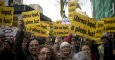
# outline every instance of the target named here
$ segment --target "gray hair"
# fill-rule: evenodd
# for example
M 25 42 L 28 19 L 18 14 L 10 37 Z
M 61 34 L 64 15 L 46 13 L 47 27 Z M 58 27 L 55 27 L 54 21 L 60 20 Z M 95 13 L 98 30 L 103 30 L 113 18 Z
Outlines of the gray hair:
M 75 54 L 73 58 L 73 60 L 91 60 L 91 57 L 87 55 L 88 54 L 84 52 L 80 52 L 76 54 Z

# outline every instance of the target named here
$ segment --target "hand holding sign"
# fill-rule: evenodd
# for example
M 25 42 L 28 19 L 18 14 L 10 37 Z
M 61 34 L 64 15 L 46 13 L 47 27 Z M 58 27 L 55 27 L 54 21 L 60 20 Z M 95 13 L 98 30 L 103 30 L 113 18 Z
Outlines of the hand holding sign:
M 19 28 L 19 29 L 24 30 L 24 24 L 23 20 L 19 20 L 18 24 Z

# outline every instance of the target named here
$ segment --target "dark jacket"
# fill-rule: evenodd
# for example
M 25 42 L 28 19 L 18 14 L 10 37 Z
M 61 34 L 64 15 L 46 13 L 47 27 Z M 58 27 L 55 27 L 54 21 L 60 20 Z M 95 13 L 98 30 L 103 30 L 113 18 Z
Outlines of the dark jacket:
M 0 60 L 13 60 L 13 56 L 12 51 L 8 51 L 7 48 L 2 48 L 5 50 L 1 52 L 0 55 Z
M 22 49 L 21 45 L 22 47 L 22 44 L 24 35 L 24 31 L 18 31 L 16 37 L 16 41 L 15 39 L 13 54 L 14 52 L 14 60 L 34 60 L 30 54 L 25 52 L 27 52 L 27 51 Z
M 113 58 L 112 52 L 113 48 L 111 39 L 108 39 L 106 43 L 104 45 L 104 60 L 112 60 L 113 59 L 112 56 Z

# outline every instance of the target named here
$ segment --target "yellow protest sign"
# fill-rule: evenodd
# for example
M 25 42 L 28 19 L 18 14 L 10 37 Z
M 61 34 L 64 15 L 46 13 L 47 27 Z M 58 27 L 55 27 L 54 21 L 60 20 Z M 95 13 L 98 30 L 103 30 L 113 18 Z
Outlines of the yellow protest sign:
M 103 18 L 102 21 L 104 21 L 104 32 L 115 32 L 115 18 Z
M 62 22 L 62 20 L 58 20 L 54 23 L 59 24 L 63 23 Z
M 95 35 L 96 25 L 96 21 L 93 19 L 86 16 L 82 15 L 78 13 L 74 14 L 72 18 L 73 18 L 73 19 L 71 23 L 71 29 L 73 25 L 74 27 L 74 29 L 70 31 L 74 31 L 72 32 L 75 33 L 75 34 L 78 35 L 88 38 L 93 39 L 95 39 Z
M 41 35 L 40 36 L 44 37 L 48 37 L 49 35 L 50 29 L 50 25 L 46 23 L 41 21 L 40 23 L 41 29 Z
M 0 6 L 4 6 L 4 1 L 0 1 Z
M 54 24 L 53 27 L 53 35 L 56 36 L 67 36 L 69 33 L 69 26 L 64 24 Z
M 12 26 L 13 19 L 13 15 L 14 9 L 13 7 L 0 7 L 0 16 L 2 16 L 2 17 L 1 21 L 3 25 Z
M 78 22 L 72 21 L 71 24 L 70 32 L 73 34 L 78 34 L 76 35 L 83 36 L 85 34 L 87 34 L 87 30 L 83 29 L 86 28 L 81 24 Z
M 39 24 L 35 25 L 31 25 L 33 26 L 31 32 L 32 30 L 33 35 L 38 36 L 40 37 L 41 35 L 41 25 Z
M 13 24 L 12 25 L 17 27 L 18 25 L 18 18 L 19 17 L 15 16 L 13 18 Z
M 34 35 L 40 36 L 41 31 L 40 24 L 36 24 L 38 25 L 28 25 L 24 26 L 26 27 L 26 32 L 30 32 Z
M 68 6 L 68 17 L 71 21 L 72 19 L 73 14 L 76 12 L 76 7 L 77 3 L 76 0 L 72 1 L 69 1 Z
M 26 25 L 28 25 L 39 24 L 40 20 L 40 12 L 37 10 L 32 10 L 34 11 L 22 12 L 22 14 L 25 26 Z
M 31 32 L 32 28 L 32 25 L 27 25 L 26 27 L 25 25 L 26 31 L 27 32 Z
M 96 29 L 95 36 L 96 40 L 101 40 L 99 39 L 103 36 L 104 30 L 104 21 L 97 21 L 96 24 Z

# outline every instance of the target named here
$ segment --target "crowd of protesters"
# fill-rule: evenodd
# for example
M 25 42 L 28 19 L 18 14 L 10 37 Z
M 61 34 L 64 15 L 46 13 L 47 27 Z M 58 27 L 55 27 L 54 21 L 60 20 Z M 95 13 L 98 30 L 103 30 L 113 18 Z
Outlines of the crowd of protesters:
M 27 35 L 23 28 L 24 27 L 19 27 L 18 31 L 16 35 L 15 39 L 6 39 L 5 35 L 4 34 L 0 34 L 0 60 L 115 60 L 115 51 L 114 47 L 115 49 L 114 42 L 115 44 L 114 39 L 112 34 L 114 33 L 109 33 L 104 36 L 103 35 L 100 39 L 101 43 L 99 44 L 97 44 L 95 40 L 92 40 L 78 36 L 75 36 L 71 34 L 66 37 L 62 37 L 56 36 L 58 37 L 50 36 L 49 38 L 45 38 L 37 37 L 31 35 Z M 21 25 L 22 24 L 18 25 L 21 26 Z

